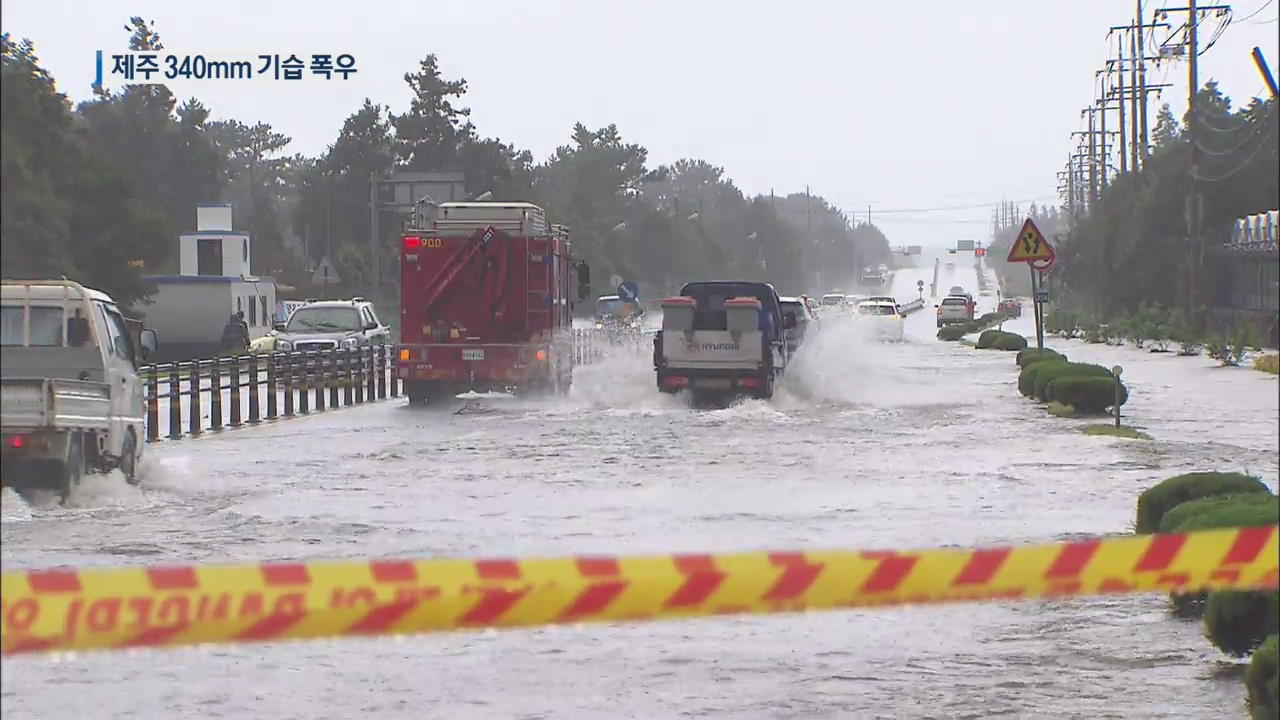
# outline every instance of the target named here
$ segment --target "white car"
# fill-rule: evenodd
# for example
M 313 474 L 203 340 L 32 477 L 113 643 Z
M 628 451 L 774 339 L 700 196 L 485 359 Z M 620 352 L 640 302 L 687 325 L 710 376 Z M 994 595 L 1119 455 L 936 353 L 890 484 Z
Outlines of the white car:
M 874 331 L 879 339 L 888 340 L 897 342 L 904 340 L 903 319 L 895 302 L 875 301 L 864 301 L 857 306 L 857 315 L 859 319 L 874 324 Z

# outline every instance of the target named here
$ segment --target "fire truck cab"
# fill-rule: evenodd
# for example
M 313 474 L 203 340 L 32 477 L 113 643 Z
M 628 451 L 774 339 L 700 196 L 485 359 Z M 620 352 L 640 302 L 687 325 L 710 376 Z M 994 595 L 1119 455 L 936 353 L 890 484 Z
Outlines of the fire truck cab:
M 397 371 L 411 404 L 443 400 L 465 391 L 568 392 L 572 381 L 573 347 L 572 313 L 575 302 L 589 296 L 589 274 L 587 266 L 572 259 L 567 227 L 549 223 L 542 208 L 527 202 L 446 202 L 404 230 L 401 240 L 401 341 L 396 350 Z

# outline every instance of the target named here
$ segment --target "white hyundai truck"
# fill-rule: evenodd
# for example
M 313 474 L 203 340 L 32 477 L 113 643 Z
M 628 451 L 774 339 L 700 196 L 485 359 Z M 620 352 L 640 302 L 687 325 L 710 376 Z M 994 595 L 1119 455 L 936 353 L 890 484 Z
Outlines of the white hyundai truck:
M 106 294 L 67 280 L 27 281 L 4 280 L 0 285 L 0 345 L 4 346 L 0 376 L 0 479 L 26 498 L 37 487 L 54 491 L 63 502 L 86 471 L 106 472 L 118 468 L 130 483 L 136 482 L 144 435 L 144 393 L 137 369 L 156 346 L 155 331 L 142 329 L 140 324 L 125 319 L 114 300 Z
M 654 360 L 658 389 L 664 393 L 690 392 L 696 402 L 712 399 L 746 395 L 762 399 L 770 398 L 787 365 L 788 355 L 784 331 L 796 326 L 797 320 L 793 313 L 783 311 L 779 297 L 771 284 L 751 282 L 696 282 L 684 285 L 679 295 L 663 300 L 663 327 L 654 339 Z

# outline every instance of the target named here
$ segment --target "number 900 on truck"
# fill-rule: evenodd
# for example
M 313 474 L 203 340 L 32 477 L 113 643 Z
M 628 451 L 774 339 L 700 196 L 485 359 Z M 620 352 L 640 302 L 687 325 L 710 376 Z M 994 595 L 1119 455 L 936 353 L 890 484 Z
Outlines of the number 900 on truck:
M 589 270 L 585 264 L 573 260 L 567 227 L 549 223 L 542 208 L 527 202 L 449 202 L 436 205 L 431 217 L 416 220 L 402 235 L 400 344 L 396 346 L 396 367 L 410 404 L 437 402 L 461 392 L 512 391 L 521 394 L 544 392 L 568 393 L 572 380 L 573 348 L 572 312 L 575 302 L 589 297 Z

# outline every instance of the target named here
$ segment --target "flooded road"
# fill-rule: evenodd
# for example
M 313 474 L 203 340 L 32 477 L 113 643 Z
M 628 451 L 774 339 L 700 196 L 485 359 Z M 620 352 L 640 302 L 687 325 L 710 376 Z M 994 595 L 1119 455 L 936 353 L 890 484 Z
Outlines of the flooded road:
M 907 343 L 865 341 L 852 326 L 825 326 L 804 349 L 773 402 L 750 401 L 722 410 L 695 410 L 656 392 L 647 351 L 580 369 L 570 398 L 541 404 L 496 397 L 440 409 L 410 410 L 401 400 L 150 448 L 141 489 L 113 477 L 89 479 L 70 508 L 29 507 L 6 497 L 0 554 L 6 567 L 432 555 L 509 555 L 819 548 L 895 548 L 1042 541 L 1130 531 L 1136 494 L 1164 477 L 1191 469 L 1248 469 L 1276 486 L 1276 379 L 1250 370 L 1216 370 L 1205 361 L 1058 342 L 1073 359 L 1122 364 L 1133 393 L 1128 420 L 1157 438 L 1149 443 L 1090 437 L 1017 395 L 1012 355 L 936 341 L 932 306 L 907 318 Z M 1234 669 L 1203 638 L 1200 624 L 1171 620 L 1160 597 L 898 609 L 445 635 L 79 656 L 67 662 L 32 656 L 3 662 L 2 712 L 6 719 L 157 718 L 426 718 L 761 717 L 1225 717 L 1243 714 L 1243 691 Z M 898 272 L 894 294 L 912 300 L 924 270 Z M 1031 332 L 1030 312 L 1005 328 Z M 958 283 L 974 288 L 971 270 Z

